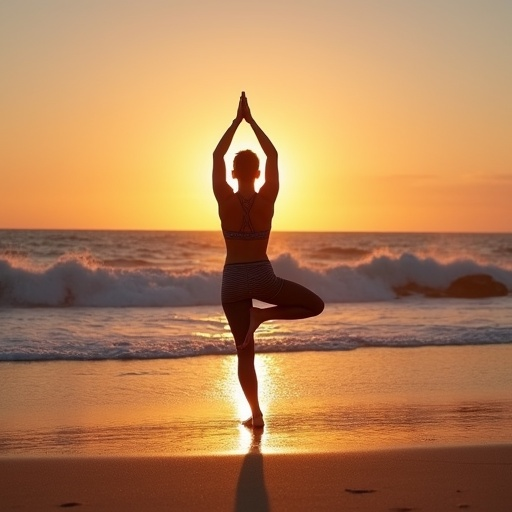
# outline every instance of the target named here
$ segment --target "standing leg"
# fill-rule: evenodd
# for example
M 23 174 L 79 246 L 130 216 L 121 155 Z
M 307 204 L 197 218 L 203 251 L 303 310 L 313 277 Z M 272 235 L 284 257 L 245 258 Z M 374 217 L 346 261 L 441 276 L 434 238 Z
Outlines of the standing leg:
M 269 320 L 278 319 L 297 319 L 306 318 L 318 315 L 324 310 L 324 304 L 323 300 L 310 290 L 299 284 L 288 280 L 284 280 L 283 285 L 280 291 L 270 302 L 276 306 L 265 308 L 261 308 L 251 307 L 249 313 L 249 325 L 245 336 L 244 341 L 240 346 L 237 342 L 237 350 L 243 352 L 254 345 L 254 333 L 261 323 Z
M 258 427 L 263 427 L 264 423 L 258 397 L 258 384 L 257 377 L 254 365 L 254 346 L 242 351 L 237 350 L 238 364 L 238 375 L 239 381 L 245 396 L 250 406 L 252 413 L 251 419 L 243 423 L 247 426 Z M 250 313 L 252 306 L 252 302 L 249 298 L 248 300 L 228 303 L 223 303 L 223 308 L 238 349 L 243 343 L 249 328 L 250 318 Z

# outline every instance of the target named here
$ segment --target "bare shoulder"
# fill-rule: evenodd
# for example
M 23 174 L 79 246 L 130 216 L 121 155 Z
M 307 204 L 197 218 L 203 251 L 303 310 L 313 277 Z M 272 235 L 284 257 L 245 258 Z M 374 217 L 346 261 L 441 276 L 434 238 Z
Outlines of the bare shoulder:
M 264 205 L 272 205 L 275 203 L 276 197 L 275 195 L 271 193 L 270 194 L 268 189 L 264 189 L 264 184 L 260 189 L 257 195 L 258 201 L 260 203 Z
M 233 189 L 225 182 L 221 182 L 216 184 L 215 183 L 213 188 L 215 197 L 219 205 L 223 204 L 232 200 L 235 196 Z
M 276 182 L 265 182 L 260 189 L 258 195 L 261 201 L 269 203 L 273 205 L 275 203 L 279 190 L 279 184 Z
M 228 184 L 227 187 L 220 190 L 215 195 L 219 208 L 230 208 L 234 204 L 238 204 L 238 201 L 236 199 L 236 195 L 231 187 Z

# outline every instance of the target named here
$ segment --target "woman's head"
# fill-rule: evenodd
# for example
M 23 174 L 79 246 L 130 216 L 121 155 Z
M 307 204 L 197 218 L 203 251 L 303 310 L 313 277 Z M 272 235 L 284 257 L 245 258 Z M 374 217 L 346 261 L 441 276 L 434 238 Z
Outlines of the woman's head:
M 233 171 L 232 176 L 240 181 L 252 181 L 258 178 L 260 174 L 259 167 L 259 159 L 253 151 L 249 150 L 244 150 L 237 153 L 233 162 Z

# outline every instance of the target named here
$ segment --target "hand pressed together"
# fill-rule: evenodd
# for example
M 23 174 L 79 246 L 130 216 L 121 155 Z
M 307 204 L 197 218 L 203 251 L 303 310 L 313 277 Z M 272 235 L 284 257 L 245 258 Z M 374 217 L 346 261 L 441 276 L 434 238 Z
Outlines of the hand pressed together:
M 238 123 L 245 119 L 246 122 L 251 123 L 253 120 L 251 112 L 245 92 L 242 92 L 240 97 L 238 106 L 237 113 L 235 120 Z

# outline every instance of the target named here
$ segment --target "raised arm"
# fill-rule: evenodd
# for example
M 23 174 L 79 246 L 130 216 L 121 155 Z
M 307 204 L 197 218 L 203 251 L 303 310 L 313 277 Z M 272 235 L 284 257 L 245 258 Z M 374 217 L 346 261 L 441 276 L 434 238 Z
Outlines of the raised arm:
M 249 123 L 260 145 L 266 156 L 265 175 L 264 183 L 260 189 L 259 194 L 268 199 L 274 202 L 278 194 L 279 188 L 278 158 L 278 154 L 274 145 L 253 118 L 245 95 L 242 95 L 242 102 L 244 115 L 244 119 Z
M 217 200 L 220 201 L 233 192 L 226 180 L 226 168 L 224 158 L 225 155 L 229 149 L 235 133 L 243 118 L 243 95 L 240 99 L 236 117 L 230 126 L 223 135 L 213 153 L 213 163 L 212 182 L 214 194 Z

